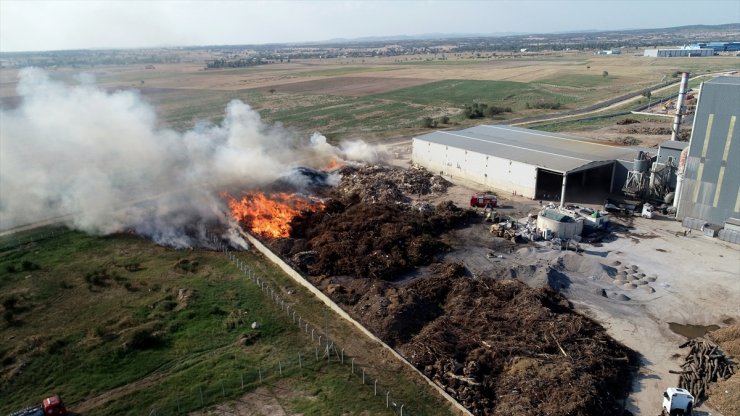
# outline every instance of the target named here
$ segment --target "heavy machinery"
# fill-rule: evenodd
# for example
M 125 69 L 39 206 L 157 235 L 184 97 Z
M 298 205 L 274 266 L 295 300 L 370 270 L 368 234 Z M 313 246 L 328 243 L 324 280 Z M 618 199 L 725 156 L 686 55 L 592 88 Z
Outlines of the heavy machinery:
M 493 208 L 497 207 L 497 198 L 494 194 L 490 193 L 478 193 L 471 196 L 470 202 L 470 206 L 472 207 L 489 208 Z
M 689 416 L 693 415 L 694 398 L 689 391 L 684 389 L 671 387 L 666 390 L 663 394 L 662 415 L 667 416 L 674 416 L 678 415 Z
M 26 408 L 10 414 L 10 416 L 67 416 L 68 414 L 66 408 L 59 395 L 53 395 L 43 400 L 41 405 Z

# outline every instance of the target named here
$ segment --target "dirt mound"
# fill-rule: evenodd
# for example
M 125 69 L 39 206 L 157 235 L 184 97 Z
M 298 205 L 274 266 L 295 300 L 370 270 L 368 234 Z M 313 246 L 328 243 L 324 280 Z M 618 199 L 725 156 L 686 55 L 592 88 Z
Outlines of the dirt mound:
M 418 280 L 406 288 L 377 286 L 352 308 L 353 314 L 382 338 L 391 343 L 416 366 L 475 414 L 564 415 L 619 414 L 619 399 L 628 393 L 631 364 L 637 364 L 632 352 L 609 337 L 600 325 L 570 310 L 567 300 L 548 290 L 535 290 L 518 281 L 439 276 Z
M 327 201 L 325 210 L 320 212 L 307 212 L 293 220 L 291 238 L 269 242 L 271 246 L 286 259 L 290 259 L 296 268 L 313 276 L 327 276 L 348 275 L 362 278 L 393 279 L 417 266 L 431 263 L 436 254 L 447 250 L 448 246 L 435 237 L 451 229 L 465 224 L 475 216 L 472 211 L 459 209 L 451 202 L 439 204 L 430 211 L 411 210 L 408 206 L 389 203 L 358 203 L 346 205 L 338 200 Z
M 737 373 L 728 379 L 724 380 L 720 380 L 710 385 L 707 404 L 726 415 L 736 414 L 740 414 L 740 377 Z M 709 337 L 719 344 L 720 348 L 733 358 L 733 362 L 737 362 L 740 357 L 740 324 L 736 324 L 710 332 Z

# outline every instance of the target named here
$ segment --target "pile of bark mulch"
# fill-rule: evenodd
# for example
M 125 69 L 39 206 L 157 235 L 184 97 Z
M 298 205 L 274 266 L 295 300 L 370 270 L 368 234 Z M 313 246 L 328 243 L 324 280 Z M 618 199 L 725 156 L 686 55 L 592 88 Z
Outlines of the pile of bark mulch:
M 381 338 L 392 345 L 418 368 L 476 415 L 621 415 L 624 400 L 630 390 L 633 371 L 637 364 L 635 353 L 609 337 L 599 324 L 571 310 L 567 300 L 547 289 L 533 289 L 516 280 L 474 279 L 467 277 L 463 267 L 456 265 L 441 266 L 440 275 L 418 280 L 406 287 L 397 287 L 381 282 L 350 288 L 350 292 L 362 291 L 363 295 L 349 308 L 352 314 Z
M 343 179 L 321 212 L 307 212 L 293 220 L 291 238 L 265 241 L 271 248 L 304 274 L 367 328 L 393 347 L 476 415 L 620 415 L 622 402 L 630 388 L 636 359 L 634 353 L 608 336 L 603 328 L 595 322 L 574 312 L 566 300 L 548 289 L 532 289 L 520 282 L 495 276 L 473 279 L 462 265 L 437 263 L 439 254 L 449 249 L 440 237 L 447 231 L 478 220 L 473 211 L 458 209 L 450 201 L 422 211 L 404 202 L 409 200 L 405 188 L 434 192 L 433 176 L 423 171 L 412 172 L 409 177 L 421 180 L 420 184 L 403 175 L 388 177 L 396 169 L 370 167 L 343 172 Z M 410 283 L 391 282 L 415 269 L 416 273 Z M 429 264 L 422 273 L 417 267 Z
M 439 204 L 429 211 L 416 210 L 406 205 L 391 203 L 346 203 L 338 198 L 326 201 L 324 210 L 317 212 L 306 212 L 292 221 L 291 238 L 271 241 L 267 243 L 284 258 L 289 260 L 295 268 L 311 276 L 326 276 L 347 275 L 359 278 L 368 278 L 385 280 L 397 278 L 401 274 L 419 266 L 431 263 L 436 255 L 447 250 L 448 246 L 436 238 L 442 233 L 466 224 L 475 217 L 474 211 L 459 209 L 451 202 Z
M 444 194 L 451 184 L 439 175 L 434 175 L 422 168 L 413 167 L 409 169 L 380 165 L 371 165 L 361 167 L 345 166 L 338 171 L 342 176 L 341 180 L 336 189 L 336 196 L 344 201 L 359 201 L 367 203 L 398 204 L 408 204 L 411 200 L 410 196 L 417 196 L 433 194 Z

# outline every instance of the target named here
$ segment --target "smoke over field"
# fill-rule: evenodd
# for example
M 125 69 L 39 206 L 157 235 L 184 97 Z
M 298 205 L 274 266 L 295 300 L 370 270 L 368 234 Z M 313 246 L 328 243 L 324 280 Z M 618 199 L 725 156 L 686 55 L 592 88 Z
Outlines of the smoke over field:
M 223 121 L 219 125 L 201 121 L 190 131 L 180 132 L 161 127 L 154 109 L 134 91 L 105 92 L 81 78 L 79 84 L 71 85 L 52 80 L 44 71 L 36 69 L 21 70 L 18 91 L 23 100 L 16 109 L 0 111 L 0 230 L 61 216 L 72 227 L 92 233 L 109 233 L 128 229 L 151 238 L 161 244 L 179 247 L 197 245 L 206 225 L 215 223 L 226 225 L 230 223 L 223 200 L 218 195 L 220 190 L 231 188 L 258 188 L 276 180 L 297 166 L 323 166 L 336 159 L 350 159 L 374 162 L 381 156 L 379 150 L 360 142 L 344 143 L 337 147 L 328 144 L 323 136 L 316 134 L 309 138 L 300 138 L 282 126 L 265 124 L 257 112 L 241 101 L 235 100 L 227 105 Z

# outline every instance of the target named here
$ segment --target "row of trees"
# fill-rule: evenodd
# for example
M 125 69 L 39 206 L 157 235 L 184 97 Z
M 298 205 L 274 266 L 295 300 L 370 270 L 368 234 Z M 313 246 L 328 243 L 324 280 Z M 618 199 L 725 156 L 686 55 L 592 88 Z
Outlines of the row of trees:
M 512 112 L 511 107 L 501 107 L 493 105 L 489 105 L 484 103 L 474 103 L 471 105 L 465 105 L 464 109 L 463 114 L 466 118 L 473 119 L 481 118 L 486 117 L 493 117 L 497 115 L 501 114 L 505 112 Z

